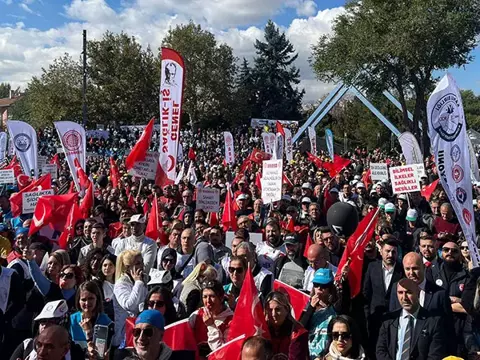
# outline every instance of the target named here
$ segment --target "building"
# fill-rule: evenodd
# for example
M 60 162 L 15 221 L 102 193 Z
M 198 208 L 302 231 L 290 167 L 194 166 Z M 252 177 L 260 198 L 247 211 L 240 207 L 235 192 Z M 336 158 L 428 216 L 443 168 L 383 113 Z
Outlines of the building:
M 1 127 L 4 128 L 6 127 L 6 123 L 8 119 L 8 111 L 11 106 L 17 101 L 23 97 L 23 94 L 21 93 L 19 88 L 16 90 L 10 90 L 10 96 L 7 98 L 0 98 L 0 111 Z

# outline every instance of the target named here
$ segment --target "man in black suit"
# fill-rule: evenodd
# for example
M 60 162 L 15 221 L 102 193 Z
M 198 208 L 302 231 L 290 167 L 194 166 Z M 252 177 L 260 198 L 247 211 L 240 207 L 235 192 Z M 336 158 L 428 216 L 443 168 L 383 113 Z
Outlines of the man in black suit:
M 369 264 L 365 277 L 363 287 L 363 294 L 366 302 L 364 308 L 368 331 L 368 350 L 370 358 L 375 359 L 375 348 L 379 329 L 382 322 L 383 316 L 388 310 L 390 299 L 391 289 L 394 284 L 403 277 L 403 269 L 401 264 L 397 263 L 397 250 L 398 244 L 395 237 L 389 234 L 385 234 L 382 238 L 380 253 L 382 259 Z
M 399 281 L 397 288 L 397 296 L 402 308 L 394 312 L 388 314 L 381 327 L 376 350 L 377 359 L 388 360 L 402 360 L 413 359 L 417 360 L 436 359 L 442 359 L 447 355 L 446 344 L 446 336 L 443 318 L 439 316 L 434 316 L 422 307 L 419 302 L 420 290 L 417 284 L 409 279 L 403 279 Z
M 426 273 L 425 277 L 430 281 L 433 282 L 439 272 L 439 270 L 442 260 L 437 256 L 436 241 L 433 236 L 425 232 L 420 233 L 419 248 L 420 253 L 422 256 L 422 260 L 424 264 L 426 269 Z

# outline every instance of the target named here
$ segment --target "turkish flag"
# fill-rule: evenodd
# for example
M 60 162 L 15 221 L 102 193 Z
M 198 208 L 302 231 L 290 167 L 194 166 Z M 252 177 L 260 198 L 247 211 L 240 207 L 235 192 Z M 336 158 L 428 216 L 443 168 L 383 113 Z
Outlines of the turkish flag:
M 196 156 L 195 152 L 193 148 L 190 148 L 187 156 L 189 160 L 195 161 L 196 160 Z
M 328 170 L 329 173 L 332 178 L 334 177 L 352 162 L 348 159 L 346 159 L 337 155 L 334 155 L 334 162 L 332 163 L 324 163 L 323 167 Z
M 251 154 L 247 159 L 258 164 L 262 164 L 263 161 L 271 159 L 272 156 L 271 155 L 267 153 L 257 149 L 253 149 L 252 153 Z
M 16 177 L 17 181 L 17 185 L 19 189 L 20 190 L 21 190 L 26 187 L 32 183 L 32 178 L 24 174 L 21 174 Z
M 294 233 L 295 231 L 295 227 L 293 218 L 290 218 L 288 222 L 286 224 L 284 228 L 289 233 Z
M 76 191 L 75 187 L 75 183 L 73 180 L 72 182 L 71 180 L 70 185 L 68 192 L 69 194 L 77 192 Z
M 306 259 L 307 257 L 308 251 L 310 246 L 313 245 L 313 242 L 310 235 L 310 233 L 309 231 L 307 238 L 303 255 Z
M 37 180 L 21 190 L 10 197 L 11 210 L 14 217 L 21 216 L 23 209 L 23 193 L 51 189 L 51 176 L 49 172 L 48 174 L 44 175 Z
M 16 178 L 22 174 L 23 174 L 23 171 L 20 163 L 18 160 L 17 156 L 15 155 L 7 166 L 3 168 L 4 170 L 13 169 L 14 171 L 14 175 Z
M 94 205 L 94 194 L 93 183 L 87 178 L 89 185 L 86 187 L 85 192 L 84 198 L 82 200 L 80 204 L 80 210 L 84 219 L 88 218 Z
M 65 226 L 65 229 L 60 236 L 58 240 L 58 244 L 61 249 L 67 250 L 68 241 L 69 235 L 72 240 L 75 235 L 75 226 L 78 220 L 82 219 L 82 215 L 79 207 L 75 201 L 68 214 Z
M 259 172 L 257 172 L 255 179 L 255 184 L 259 190 L 262 190 L 261 181 L 261 173 Z
M 133 209 L 135 207 L 135 203 L 133 195 L 130 193 L 128 196 L 128 204 L 127 202 L 128 207 L 129 207 Z
M 307 153 L 307 159 L 315 164 L 315 165 L 318 169 L 322 169 L 324 167 L 324 163 L 321 159 L 314 155 L 309 152 L 305 152 Z
M 234 206 L 233 196 L 230 188 L 228 188 L 225 201 L 224 208 L 222 216 L 222 222 L 223 230 L 226 231 L 232 230 L 235 231 L 237 230 L 237 226 L 235 213 Z
M 38 200 L 34 213 L 29 232 L 29 236 L 33 235 L 43 227 L 43 226 L 52 224 L 58 230 L 60 228 L 64 229 L 69 213 L 77 199 L 77 193 L 72 194 L 60 195 L 51 195 L 41 196 Z
M 362 182 L 368 190 L 370 184 L 374 183 L 373 182 L 371 178 L 371 169 L 368 169 L 362 177 Z
M 245 334 L 244 334 L 226 343 L 214 351 L 209 354 L 207 358 L 209 360 L 226 360 L 224 359 L 233 360 L 239 360 L 241 357 L 241 351 L 243 344 L 245 340 Z
M 367 214 L 358 225 L 355 231 L 349 238 L 343 255 L 338 265 L 338 269 L 335 280 L 340 281 L 343 268 L 345 264 L 349 263 L 350 269 L 348 276 L 348 280 L 350 288 L 351 296 L 353 298 L 358 295 L 361 289 L 362 273 L 365 247 L 372 238 L 374 234 L 379 212 L 379 209 L 378 209 Z
M 158 208 L 158 203 L 157 196 L 155 195 L 152 206 L 149 213 L 148 220 L 145 232 L 146 236 L 156 241 L 157 239 L 162 238 L 162 232 L 165 236 L 163 229 L 162 224 L 163 221 Z M 168 241 L 163 235 L 162 245 L 167 245 Z M 164 241 L 167 240 L 167 242 Z
M 58 154 L 55 154 L 51 160 L 50 159 L 50 164 L 54 164 L 57 165 L 57 168 L 61 168 L 59 156 Z
M 77 157 L 74 160 L 74 165 L 76 169 L 78 179 L 81 190 L 82 190 L 86 189 L 89 185 L 90 181 L 84 170 L 81 165 Z
M 116 163 L 112 157 L 109 158 L 110 166 L 110 171 L 112 186 L 115 188 L 117 188 L 119 184 L 120 176 L 120 174 Z
M 122 232 L 122 223 L 120 222 L 114 222 L 116 223 L 111 223 L 108 228 L 108 235 L 110 239 L 114 239 L 118 237 Z
M 293 184 L 289 178 L 287 177 L 285 173 L 282 173 L 282 184 L 287 185 L 288 185 L 288 186 L 293 188 Z
M 431 196 L 435 190 L 439 182 L 439 179 L 437 179 L 430 184 L 424 187 L 421 191 L 421 195 L 426 198 L 427 201 L 429 201 Z
M 284 139 L 285 137 L 285 131 L 283 126 L 277 119 L 276 124 L 276 132 L 281 134 L 283 137 Z
M 198 348 L 195 336 L 193 330 L 190 326 L 189 319 L 185 319 L 166 326 L 163 338 L 163 342 L 169 347 L 173 350 L 187 350 L 194 351 L 196 354 Z M 198 359 L 198 353 L 197 356 Z
M 218 219 L 218 214 L 215 212 L 211 213 L 209 213 L 210 216 L 209 221 L 209 225 L 210 227 L 217 226 L 219 222 Z
M 147 152 L 150 146 L 152 136 L 154 127 L 155 118 L 152 118 L 147 125 L 139 139 L 132 149 L 130 153 L 127 157 L 125 161 L 125 165 L 127 170 L 131 170 L 136 162 L 144 161 L 146 157 Z
M 247 338 L 251 336 L 258 335 L 270 340 L 269 330 L 266 323 L 262 305 L 254 280 L 250 267 L 246 274 L 246 276 L 238 298 L 232 321 L 231 321 L 227 340 L 229 341 L 238 337 L 244 334 Z
M 303 292 L 297 289 L 293 288 L 293 287 L 278 280 L 274 280 L 274 291 L 278 291 L 288 295 L 289 300 L 293 310 L 295 319 L 299 320 L 301 316 L 303 311 L 310 300 L 309 296 Z

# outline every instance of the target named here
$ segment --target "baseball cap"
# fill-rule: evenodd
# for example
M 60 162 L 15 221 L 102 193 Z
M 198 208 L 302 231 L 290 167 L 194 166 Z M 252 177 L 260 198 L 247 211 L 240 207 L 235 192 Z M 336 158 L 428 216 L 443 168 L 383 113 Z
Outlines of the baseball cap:
M 397 198 L 401 200 L 407 201 L 407 195 L 405 194 L 400 194 Z
M 302 185 L 302 189 L 308 189 L 312 190 L 313 189 L 311 184 L 309 183 L 305 183 Z
M 145 218 L 140 214 L 136 214 L 132 216 L 131 217 L 129 223 L 139 223 L 144 224 L 145 222 Z
M 388 213 L 392 213 L 396 211 L 395 205 L 394 204 L 389 202 L 390 203 L 386 203 L 384 209 L 385 207 L 385 212 Z
M 68 311 L 68 306 L 65 300 L 56 300 L 58 301 L 54 301 L 46 303 L 41 312 L 34 320 L 36 321 L 44 319 L 62 318 L 63 317 L 67 315 Z
M 356 185 L 357 188 L 365 188 L 365 184 L 361 182 L 358 182 Z
M 318 284 L 325 285 L 333 282 L 334 280 L 332 271 L 328 268 L 321 268 L 316 271 L 314 275 L 313 280 L 312 282 Z
M 142 324 L 148 324 L 153 326 L 160 330 L 164 330 L 165 325 L 165 321 L 163 316 L 161 312 L 157 310 L 146 310 L 140 313 L 137 318 L 135 322 L 135 325 Z
M 382 209 L 384 209 L 386 204 L 388 203 L 388 200 L 384 198 L 380 198 L 378 201 L 378 206 Z
M 409 221 L 416 221 L 418 217 L 418 214 L 416 210 L 414 209 L 410 209 L 407 211 L 406 220 Z
M 289 234 L 285 236 L 284 241 L 285 244 L 291 244 L 295 245 L 299 243 L 297 236 L 294 234 Z
M 247 195 L 242 193 L 243 194 L 240 194 L 237 198 L 237 200 L 247 200 Z
M 307 197 L 303 197 L 301 202 L 304 203 L 311 203 L 311 199 Z

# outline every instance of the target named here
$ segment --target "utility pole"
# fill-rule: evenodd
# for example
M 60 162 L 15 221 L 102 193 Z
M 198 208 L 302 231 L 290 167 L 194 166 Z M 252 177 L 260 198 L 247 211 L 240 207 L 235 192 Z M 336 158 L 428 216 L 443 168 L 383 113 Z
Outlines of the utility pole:
M 83 126 L 86 127 L 87 119 L 87 103 L 86 99 L 87 79 L 87 31 L 83 29 L 83 80 L 82 95 L 83 99 L 82 100 L 83 122 Z

